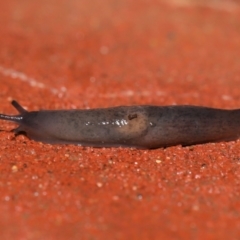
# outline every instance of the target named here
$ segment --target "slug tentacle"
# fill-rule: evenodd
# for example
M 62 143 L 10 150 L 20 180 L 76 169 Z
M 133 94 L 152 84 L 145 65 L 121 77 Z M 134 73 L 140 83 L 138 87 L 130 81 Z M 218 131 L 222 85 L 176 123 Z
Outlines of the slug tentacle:
M 20 123 L 22 121 L 23 117 L 23 115 L 21 114 L 28 112 L 16 101 L 14 100 L 11 102 L 13 106 L 17 109 L 19 113 L 22 113 L 19 115 L 10 115 L 0 114 L 0 119 L 1 119 L 14 122 Z
M 0 119 L 7 120 L 8 121 L 17 122 L 18 123 L 22 121 L 23 117 L 22 115 L 15 115 L 11 116 L 11 115 L 0 114 Z
M 27 112 L 27 110 L 26 110 L 15 100 L 14 100 L 10 103 L 19 111 L 17 112 L 22 113 Z

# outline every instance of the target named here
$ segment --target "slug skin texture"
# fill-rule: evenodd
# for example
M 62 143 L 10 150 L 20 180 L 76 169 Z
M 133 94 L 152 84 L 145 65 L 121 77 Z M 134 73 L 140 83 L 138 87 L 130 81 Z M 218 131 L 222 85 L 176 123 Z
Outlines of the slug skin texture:
M 181 105 L 179 106 L 151 106 L 147 105 L 137 106 L 124 106 L 84 110 L 45 110 L 28 112 L 19 104 L 15 101 L 12 101 L 12 105 L 18 110 L 19 115 L 11 116 L 0 113 L 0 119 L 16 122 L 19 126 L 14 131 L 16 135 L 24 133 L 31 139 L 45 143 L 60 144 L 77 144 L 85 146 L 102 147 L 132 147 L 149 149 L 179 145 L 184 146 L 212 142 L 235 140 L 240 137 L 240 109 L 232 110 L 227 110 L 196 106 Z

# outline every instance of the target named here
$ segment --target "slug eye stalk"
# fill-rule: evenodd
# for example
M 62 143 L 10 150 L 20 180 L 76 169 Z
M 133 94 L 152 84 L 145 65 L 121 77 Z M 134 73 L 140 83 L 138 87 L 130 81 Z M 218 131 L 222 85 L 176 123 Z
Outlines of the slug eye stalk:
M 22 121 L 23 117 L 21 114 L 28 112 L 16 101 L 14 99 L 11 103 L 17 110 L 20 114 L 21 115 L 10 115 L 0 114 L 0 119 L 1 119 L 5 120 L 20 123 L 18 122 Z

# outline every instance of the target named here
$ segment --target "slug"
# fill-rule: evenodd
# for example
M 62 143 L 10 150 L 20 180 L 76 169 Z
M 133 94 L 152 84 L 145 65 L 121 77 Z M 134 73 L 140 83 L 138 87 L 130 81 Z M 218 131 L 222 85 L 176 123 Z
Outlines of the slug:
M 240 109 L 232 110 L 225 110 L 205 107 L 184 105 L 176 106 L 124 106 L 84 110 L 56 110 L 26 111 L 17 101 L 12 101 L 12 105 L 18 110 L 19 114 L 13 116 L 0 114 L 0 119 L 16 122 L 19 126 L 13 130 L 16 135 L 23 133 L 31 139 L 45 143 L 60 144 L 77 144 L 85 146 L 102 147 L 111 147 L 115 146 L 151 149 L 179 145 L 184 146 L 212 142 L 235 140 L 240 137 Z

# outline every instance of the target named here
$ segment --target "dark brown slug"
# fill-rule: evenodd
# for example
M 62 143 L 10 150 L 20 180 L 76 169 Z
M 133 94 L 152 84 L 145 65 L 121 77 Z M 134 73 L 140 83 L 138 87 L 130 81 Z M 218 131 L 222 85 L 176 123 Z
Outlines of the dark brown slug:
M 235 140 L 240 137 L 240 109 L 232 110 L 226 110 L 196 106 L 132 106 L 123 106 L 108 108 L 104 108 L 85 110 L 50 110 L 34 111 L 28 112 L 15 101 L 12 101 L 12 105 L 18 110 L 20 114 L 12 116 L 0 114 L 0 119 L 16 122 L 20 126 L 14 130 L 15 134 L 25 133 L 29 138 L 46 143 L 67 144 L 77 144 L 86 146 L 103 147 L 110 147 L 115 146 L 145 148 L 149 149 L 177 145 L 182 145 L 184 146 L 203 143 L 212 142 Z

